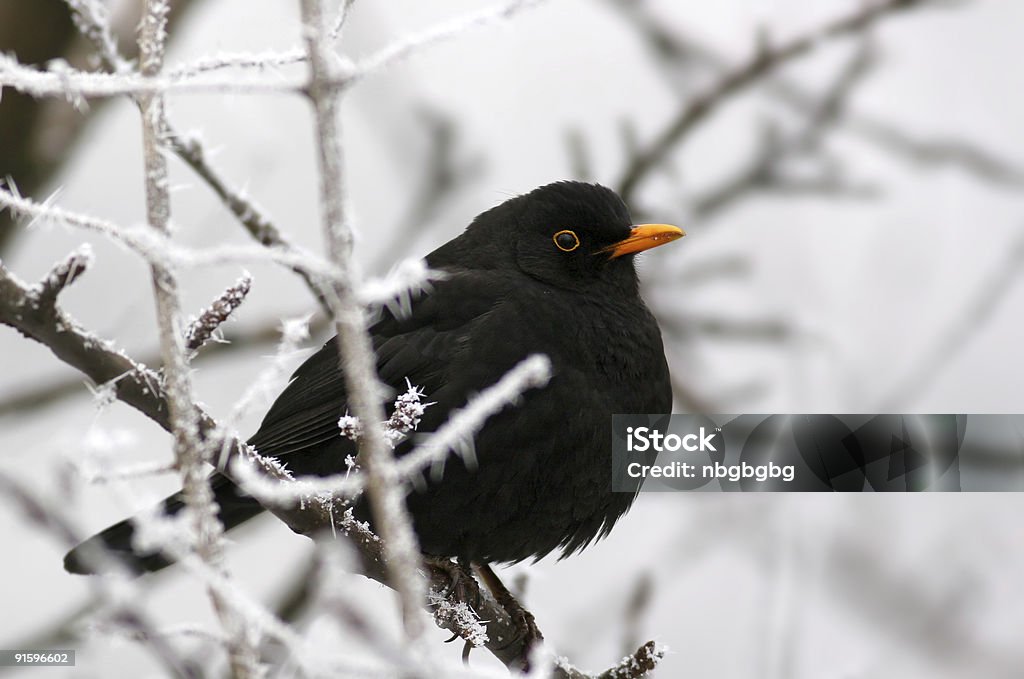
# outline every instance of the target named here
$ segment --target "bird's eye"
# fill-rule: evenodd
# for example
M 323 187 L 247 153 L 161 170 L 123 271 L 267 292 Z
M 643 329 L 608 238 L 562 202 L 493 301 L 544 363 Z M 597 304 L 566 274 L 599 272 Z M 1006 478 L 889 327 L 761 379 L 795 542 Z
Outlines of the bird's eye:
M 576 234 L 570 230 L 562 230 L 553 235 L 553 240 L 556 246 L 561 250 L 565 252 L 570 252 L 576 249 L 580 246 L 580 241 Z

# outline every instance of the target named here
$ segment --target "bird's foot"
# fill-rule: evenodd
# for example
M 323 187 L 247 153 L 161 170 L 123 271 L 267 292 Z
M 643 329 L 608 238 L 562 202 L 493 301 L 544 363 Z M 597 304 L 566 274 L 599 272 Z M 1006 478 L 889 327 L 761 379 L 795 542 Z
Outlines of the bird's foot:
M 494 596 L 496 601 L 509 615 L 516 629 L 516 636 L 502 648 L 506 648 L 516 643 L 521 643 L 523 647 L 522 657 L 528 659 L 534 647 L 541 644 L 544 638 L 537 625 L 534 617 L 515 597 L 487 564 L 475 564 L 476 568 L 482 580 Z
M 437 579 L 447 578 L 447 582 L 442 589 L 435 591 L 441 598 L 466 603 L 475 610 L 479 608 L 481 594 L 478 583 L 467 565 L 460 561 L 447 558 L 426 556 L 423 561 L 425 565 Z
M 464 562 L 447 558 L 424 556 L 424 564 L 432 573 L 435 579 L 447 579 L 446 584 L 439 590 L 433 590 L 434 594 L 444 601 L 455 604 L 464 604 L 470 608 L 474 621 L 480 622 L 475 612 L 480 607 L 481 592 L 477 581 L 468 565 Z M 465 620 L 461 624 L 451 618 L 451 608 L 444 609 L 439 600 L 434 609 L 435 618 L 447 626 L 454 623 L 456 632 L 445 642 L 447 643 L 463 637 L 465 643 L 462 656 L 464 663 L 468 663 L 470 651 L 482 642 L 473 636 L 476 631 L 465 626 Z
M 502 601 L 502 605 L 512 618 L 517 630 L 517 637 L 503 648 L 517 642 L 521 642 L 525 650 L 524 656 L 528 657 L 533 648 L 542 643 L 544 638 L 536 623 L 534 616 L 519 604 L 517 600 L 512 599 L 512 606 Z

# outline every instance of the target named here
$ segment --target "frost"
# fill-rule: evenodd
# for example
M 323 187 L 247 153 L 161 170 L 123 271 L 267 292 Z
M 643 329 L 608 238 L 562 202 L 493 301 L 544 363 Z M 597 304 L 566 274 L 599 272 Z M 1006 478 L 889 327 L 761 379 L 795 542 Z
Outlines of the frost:
M 252 276 L 246 271 L 240 279 L 233 285 L 228 288 L 208 307 L 197 317 L 191 320 L 185 336 L 186 350 L 195 351 L 212 338 L 216 339 L 215 333 L 227 319 L 244 301 L 251 288 Z
M 407 378 L 407 391 L 397 397 L 392 414 L 387 421 L 383 423 L 384 436 L 389 445 L 394 448 L 418 427 L 426 407 L 433 404 L 429 403 L 423 404 L 421 400 L 424 394 L 420 388 L 412 385 Z M 347 414 L 338 419 L 340 435 L 353 441 L 357 441 L 362 434 L 362 425 L 358 418 Z M 345 464 L 351 469 L 355 465 L 354 460 Z
M 445 273 L 428 268 L 425 261 L 421 259 L 409 259 L 401 262 L 384 278 L 369 280 L 361 285 L 357 294 L 359 301 L 365 305 L 384 304 L 395 316 L 404 317 L 409 315 L 413 296 L 417 293 L 429 291 L 431 282 L 445 279 Z
M 433 608 L 432 613 L 436 622 L 440 625 L 453 628 L 458 631 L 459 635 L 474 647 L 480 647 L 485 645 L 489 639 L 486 632 L 486 628 L 475 611 L 465 602 L 460 601 L 453 603 L 436 592 L 432 591 L 428 593 L 428 602 Z

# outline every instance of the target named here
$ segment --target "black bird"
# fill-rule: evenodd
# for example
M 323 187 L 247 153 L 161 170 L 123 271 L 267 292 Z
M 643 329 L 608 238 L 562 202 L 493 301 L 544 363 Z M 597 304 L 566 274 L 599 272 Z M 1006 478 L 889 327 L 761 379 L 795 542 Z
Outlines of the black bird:
M 400 392 L 408 382 L 423 389 L 428 406 L 418 431 L 429 432 L 443 424 L 448 415 L 532 353 L 548 355 L 553 376 L 546 387 L 527 392 L 521 402 L 491 417 L 474 439 L 477 466 L 470 468 L 453 456 L 441 476 L 410 492 L 407 502 L 424 554 L 486 564 L 538 559 L 557 549 L 565 556 L 606 535 L 633 502 L 634 494 L 611 492 L 611 414 L 669 412 L 672 402 L 670 380 L 658 325 L 640 297 L 633 254 L 684 236 L 679 228 L 659 224 L 632 226 L 628 209 L 614 191 L 599 185 L 565 181 L 543 186 L 480 214 L 462 234 L 425 257 L 429 267 L 448 274 L 431 291 L 417 296 L 406 315 L 383 310 L 371 329 L 380 380 Z M 249 442 L 262 454 L 281 459 L 294 474 L 340 473 L 355 444 L 339 435 L 338 418 L 346 412 L 346 396 L 334 338 L 298 369 Z M 64 568 L 73 573 L 93 573 L 82 546 L 104 546 L 138 571 L 158 570 L 170 562 L 160 554 L 136 555 L 131 550 L 131 523 L 123 520 L 67 554 Z M 229 529 L 261 513 L 261 506 L 218 473 L 213 481 L 222 521 Z M 181 509 L 181 500 L 173 495 L 164 504 L 168 513 Z M 369 520 L 366 505 L 358 505 L 356 515 Z M 413 445 L 408 440 L 395 451 L 404 455 Z

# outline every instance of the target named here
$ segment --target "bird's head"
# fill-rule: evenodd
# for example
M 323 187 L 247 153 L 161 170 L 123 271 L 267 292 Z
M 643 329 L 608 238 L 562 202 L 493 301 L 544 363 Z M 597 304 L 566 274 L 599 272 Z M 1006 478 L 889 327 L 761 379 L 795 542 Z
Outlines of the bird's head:
M 685 233 L 677 227 L 663 224 L 633 225 L 627 207 L 615 192 L 601 185 L 572 181 L 561 181 L 543 186 L 509 200 L 477 217 L 462 238 L 458 239 L 464 259 L 477 255 L 477 261 L 484 267 L 499 265 L 515 266 L 530 276 L 556 286 L 577 289 L 586 288 L 600 281 L 621 285 L 636 285 L 636 276 L 633 261 L 635 254 L 682 237 Z

